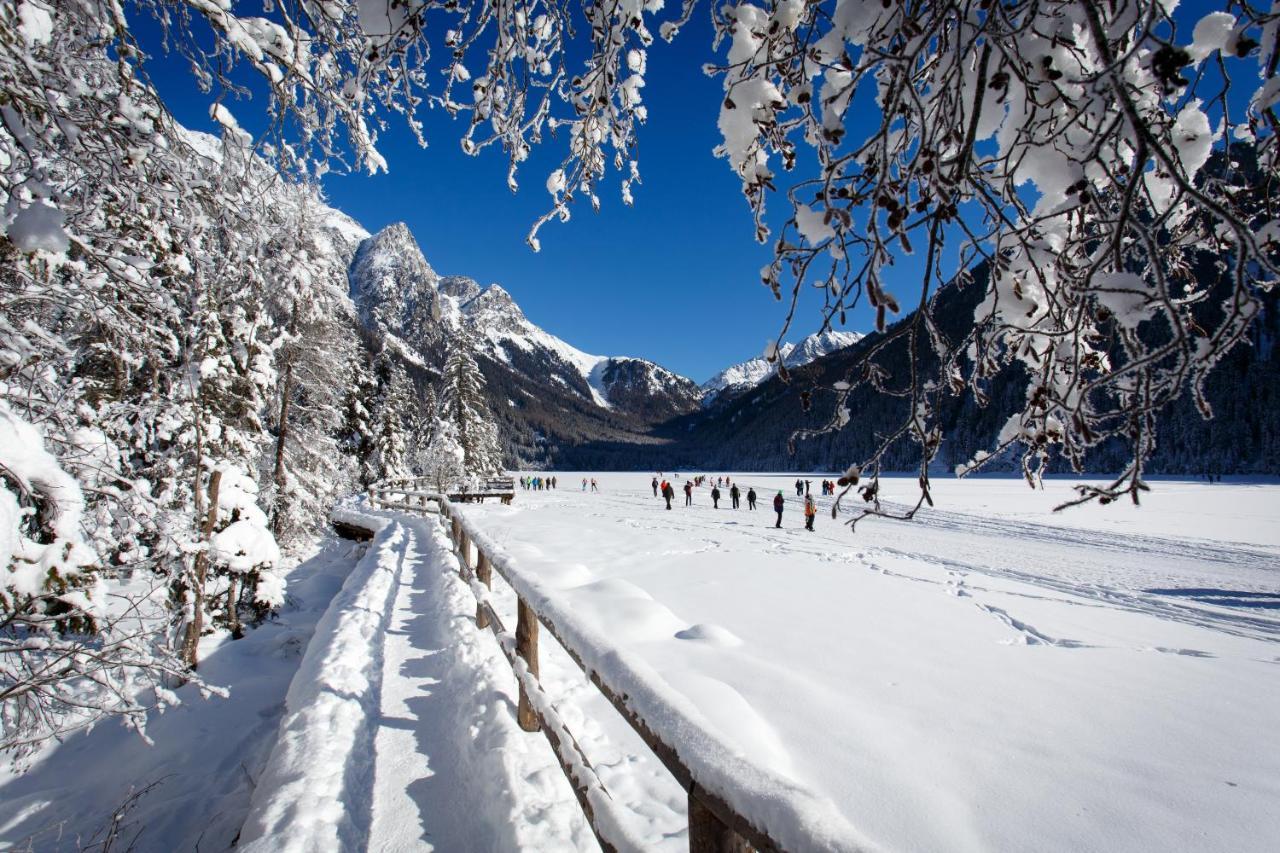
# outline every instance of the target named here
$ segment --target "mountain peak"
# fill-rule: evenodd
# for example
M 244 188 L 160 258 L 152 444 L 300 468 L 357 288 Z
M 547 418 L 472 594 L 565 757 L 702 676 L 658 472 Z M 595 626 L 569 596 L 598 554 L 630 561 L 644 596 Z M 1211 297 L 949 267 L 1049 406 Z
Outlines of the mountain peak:
M 795 368 L 858 342 L 864 336 L 860 333 L 831 330 L 811 334 L 796 344 L 786 343 L 777 350 L 787 368 Z M 732 366 L 717 374 L 701 386 L 706 393 L 706 400 L 710 402 L 725 391 L 741 392 L 760 384 L 776 372 L 777 364 L 761 356 Z
M 458 299 L 461 304 L 473 299 L 482 292 L 482 288 L 474 279 L 464 275 L 449 275 L 441 278 L 438 283 L 438 289 L 440 293 Z
M 429 264 L 405 222 L 392 223 L 359 244 L 349 274 L 350 294 L 365 325 L 377 327 L 407 340 L 420 338 L 428 334 L 438 314 L 436 285 L 440 278 Z

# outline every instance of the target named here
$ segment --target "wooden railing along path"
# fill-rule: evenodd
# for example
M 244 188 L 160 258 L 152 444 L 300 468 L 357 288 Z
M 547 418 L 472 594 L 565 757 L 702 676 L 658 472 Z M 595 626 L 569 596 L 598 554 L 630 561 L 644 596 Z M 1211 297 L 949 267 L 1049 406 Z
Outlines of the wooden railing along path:
M 510 504 L 514 498 L 515 488 L 514 479 L 509 477 L 491 477 L 470 485 L 465 484 L 453 486 L 443 491 L 439 489 L 427 478 L 407 478 L 388 480 L 369 485 L 368 492 L 371 501 L 375 501 L 384 508 L 422 510 L 427 508 L 427 500 L 444 493 L 451 502 L 482 502 L 487 498 L 497 498 L 504 504 Z
M 535 611 L 519 592 L 521 586 L 502 562 L 496 562 L 476 542 L 466 523 L 454 509 L 451 498 L 418 487 L 418 483 L 403 481 L 370 489 L 371 504 L 386 509 L 437 512 L 456 548 L 462 579 L 469 584 L 477 599 L 476 626 L 494 631 L 519 683 L 518 722 L 524 731 L 542 731 L 548 739 L 603 851 L 641 850 L 641 845 L 630 839 L 613 815 L 612 799 L 574 738 L 563 724 L 539 682 L 538 626 L 545 627 L 653 752 L 688 794 L 688 836 L 690 853 L 738 853 L 781 850 L 766 827 L 758 827 L 734 810 L 722 797 L 705 788 L 668 739 L 628 705 L 626 696 L 585 665 L 583 657 L 553 620 Z M 517 620 L 514 635 L 509 632 L 492 606 L 489 595 L 495 571 L 517 592 Z

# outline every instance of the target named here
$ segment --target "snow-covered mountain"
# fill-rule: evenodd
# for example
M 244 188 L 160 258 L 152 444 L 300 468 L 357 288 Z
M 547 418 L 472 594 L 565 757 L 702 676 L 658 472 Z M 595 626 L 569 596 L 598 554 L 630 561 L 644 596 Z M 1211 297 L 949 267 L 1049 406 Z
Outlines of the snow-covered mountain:
M 728 367 L 701 385 L 706 402 L 710 402 L 726 392 L 739 393 L 758 385 L 776 372 L 776 364 L 762 356 Z M 829 330 L 808 336 L 797 344 L 785 343 L 778 349 L 783 362 L 789 368 L 795 368 L 852 345 L 862 339 L 861 333 Z
M 490 403 L 512 454 L 531 460 L 545 459 L 559 443 L 643 441 L 651 425 L 698 410 L 703 393 L 695 382 L 641 358 L 588 354 L 531 322 L 506 290 L 497 283 L 484 287 L 470 277 L 459 275 L 440 276 L 432 267 L 407 227 L 397 222 L 361 243 L 350 269 L 350 293 L 362 322 L 413 364 L 430 371 L 437 371 L 454 336 L 466 333 L 488 380 Z
M 451 334 L 464 330 L 470 333 L 480 354 L 540 384 L 554 383 L 605 409 L 618 408 L 648 417 L 663 417 L 694 409 L 702 396 L 696 384 L 649 361 L 631 357 L 602 356 L 585 353 L 529 321 L 509 293 L 497 283 L 484 288 L 473 279 L 462 275 L 441 276 L 433 269 L 405 224 L 397 222 L 361 243 L 350 270 L 351 295 L 364 324 L 390 334 L 425 357 Z
M 350 294 L 361 320 L 366 326 L 386 332 L 418 351 L 424 351 L 440 341 L 439 275 L 429 265 L 408 227 L 402 223 L 395 223 L 363 241 L 357 250 L 349 272 Z

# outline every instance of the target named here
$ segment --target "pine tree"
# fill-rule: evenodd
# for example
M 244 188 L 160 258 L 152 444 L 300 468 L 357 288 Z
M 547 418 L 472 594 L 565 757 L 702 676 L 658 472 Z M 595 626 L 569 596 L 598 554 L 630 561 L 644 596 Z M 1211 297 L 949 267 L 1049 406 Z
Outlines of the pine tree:
M 393 356 L 389 349 L 384 347 L 376 358 L 374 369 L 376 384 L 373 424 L 374 428 L 371 452 L 366 460 L 362 477 L 369 482 L 410 475 L 409 442 L 406 426 L 406 417 L 412 402 L 409 380 L 402 365 Z
M 462 450 L 464 471 L 470 476 L 483 475 L 502 472 L 503 464 L 496 425 L 485 398 L 485 380 L 473 355 L 471 343 L 464 332 L 453 341 L 446 360 L 439 402 L 439 419 L 451 425 L 458 443 Z

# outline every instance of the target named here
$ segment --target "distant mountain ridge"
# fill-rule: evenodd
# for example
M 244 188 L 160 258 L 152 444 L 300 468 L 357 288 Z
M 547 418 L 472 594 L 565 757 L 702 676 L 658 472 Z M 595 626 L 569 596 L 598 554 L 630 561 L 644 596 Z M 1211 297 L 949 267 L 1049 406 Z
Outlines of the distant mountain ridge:
M 830 330 L 778 347 L 792 381 L 781 381 L 775 364 L 761 356 L 726 368 L 701 385 L 643 358 L 588 354 L 532 323 L 501 285 L 482 286 L 467 275 L 440 275 L 431 266 L 407 227 L 399 222 L 360 242 L 349 269 L 350 294 L 360 321 L 420 371 L 435 375 L 456 335 L 465 334 L 473 341 L 509 466 L 572 469 L 651 469 L 701 467 L 753 470 L 825 467 L 865 456 L 883 428 L 902 419 L 900 399 L 861 390 L 850 403 L 857 416 L 849 427 L 801 442 L 792 456 L 788 440 L 796 430 L 821 425 L 831 417 L 831 383 L 841 380 L 878 336 Z M 1182 402 L 1169 415 L 1165 436 L 1185 435 L 1193 440 L 1164 442 L 1152 462 L 1163 472 L 1280 472 L 1280 426 L 1268 412 L 1280 411 L 1280 372 L 1272 355 L 1276 333 L 1276 294 L 1270 294 L 1251 347 L 1238 347 L 1219 371 L 1225 379 L 1208 389 L 1219 418 L 1204 423 Z M 986 408 L 966 396 L 945 401 L 947 436 L 939 462 L 948 467 L 977 448 L 988 447 L 1016 396 L 1017 382 L 1010 382 Z M 967 286 L 950 285 L 939 292 L 939 320 L 955 340 L 967 333 L 986 270 L 977 268 Z M 1263 405 L 1240 407 L 1228 377 L 1236 377 Z M 890 468 L 913 465 L 912 448 L 903 446 L 884 458 Z M 330 224 L 336 239 L 352 241 L 360 227 L 345 219 Z M 890 371 L 907 370 L 903 355 L 891 348 L 882 359 Z M 1107 447 L 1091 456 L 1101 471 L 1120 458 Z
M 485 287 L 466 275 L 441 275 L 434 270 L 406 225 L 397 222 L 361 242 L 350 265 L 350 293 L 358 315 L 367 328 L 381 334 L 405 360 L 429 371 L 437 368 L 455 336 L 466 333 L 489 383 L 490 402 L 512 461 L 543 465 L 585 442 L 600 441 L 651 445 L 656 425 L 695 412 L 728 392 L 739 393 L 768 377 L 775 367 L 762 358 L 736 368 L 733 378 L 702 386 L 649 360 L 631 356 L 605 356 L 586 353 L 529 321 L 511 295 L 497 283 Z M 789 366 L 798 366 L 858 340 L 859 334 L 828 332 L 780 349 Z
M 764 355 L 730 366 L 702 384 L 706 402 L 712 402 L 725 392 L 738 393 L 755 387 L 776 373 L 778 363 L 769 361 Z M 777 349 L 782 362 L 789 369 L 804 365 L 829 354 L 853 345 L 865 337 L 859 333 L 828 330 L 805 337 L 799 344 L 784 343 Z

